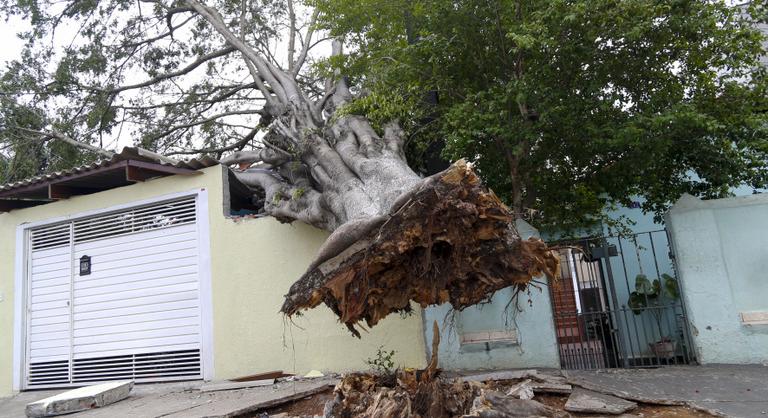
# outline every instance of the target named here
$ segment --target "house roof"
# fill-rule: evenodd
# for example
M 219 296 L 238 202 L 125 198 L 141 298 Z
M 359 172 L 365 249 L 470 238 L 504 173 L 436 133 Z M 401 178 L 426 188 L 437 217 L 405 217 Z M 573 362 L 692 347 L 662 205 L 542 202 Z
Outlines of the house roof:
M 111 158 L 100 160 L 90 164 L 63 171 L 47 174 L 0 186 L 0 212 L 39 205 L 77 195 L 88 194 L 128 185 L 154 178 L 172 175 L 197 175 L 197 170 L 220 164 L 217 160 L 207 156 L 186 161 L 175 160 L 137 147 L 126 147 L 119 153 L 114 154 Z

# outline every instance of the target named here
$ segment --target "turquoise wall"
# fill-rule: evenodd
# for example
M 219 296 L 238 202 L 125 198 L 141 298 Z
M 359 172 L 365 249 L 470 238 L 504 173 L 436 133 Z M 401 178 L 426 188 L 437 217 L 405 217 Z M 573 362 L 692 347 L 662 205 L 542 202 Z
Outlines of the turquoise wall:
M 509 288 L 496 292 L 490 303 L 479 306 L 470 307 L 461 312 L 451 311 L 449 304 L 428 308 L 424 311 L 426 346 L 430 349 L 432 345 L 432 321 L 437 321 L 441 334 L 441 341 L 439 347 L 439 357 L 440 367 L 449 370 L 469 370 L 536 367 L 543 368 L 556 368 L 560 366 L 549 292 L 545 284 L 538 289 L 531 288 L 529 294 L 520 294 L 519 305 L 522 311 L 518 313 L 509 302 L 513 292 Z M 461 334 L 487 332 L 515 332 L 517 337 L 515 342 L 461 343 Z M 538 232 L 528 224 L 518 220 L 517 228 L 522 237 L 538 236 Z M 541 279 L 542 284 L 546 281 Z
M 665 220 L 670 233 L 677 260 L 678 275 L 683 291 L 698 359 L 702 363 L 760 363 L 768 360 L 768 325 L 746 325 L 741 322 L 740 312 L 768 312 L 768 193 L 748 196 L 704 201 L 689 195 L 683 196 L 668 213 Z

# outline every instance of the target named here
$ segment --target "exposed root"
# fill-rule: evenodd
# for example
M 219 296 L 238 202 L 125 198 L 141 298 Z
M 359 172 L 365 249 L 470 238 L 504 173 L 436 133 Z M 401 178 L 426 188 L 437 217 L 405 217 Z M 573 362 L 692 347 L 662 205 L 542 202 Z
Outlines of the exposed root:
M 362 320 L 371 328 L 392 312 L 409 312 L 412 300 L 423 307 L 449 302 L 457 310 L 488 300 L 497 290 L 511 286 L 524 290 L 533 278 L 542 275 L 555 276 L 558 269 L 558 260 L 540 239 L 521 240 L 513 226 L 514 216 L 492 191 L 483 186 L 471 166 L 460 160 L 446 170 L 425 181 L 405 199 L 398 199 L 398 204 L 382 225 L 368 231 L 336 255 L 312 267 L 290 289 L 281 310 L 286 316 L 325 303 L 355 335 L 360 336 L 355 327 Z
M 436 375 L 438 371 L 438 365 L 439 361 L 438 357 L 440 340 L 440 335 L 438 326 L 437 321 L 433 321 L 433 336 L 431 356 L 430 361 L 426 370 L 421 379 L 421 380 L 425 382 L 433 380 Z

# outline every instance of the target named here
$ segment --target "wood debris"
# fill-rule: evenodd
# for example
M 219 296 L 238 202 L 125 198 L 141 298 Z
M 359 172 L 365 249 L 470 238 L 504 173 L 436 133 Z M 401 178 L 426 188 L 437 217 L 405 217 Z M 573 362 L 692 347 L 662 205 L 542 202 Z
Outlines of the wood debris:
M 326 404 L 324 414 L 325 418 L 350 418 L 354 417 L 377 418 L 451 418 L 455 417 L 470 418 L 553 417 L 570 417 L 567 412 L 549 407 L 529 398 L 521 398 L 498 391 L 499 387 L 495 382 L 484 383 L 439 377 L 429 380 L 420 377 L 418 372 L 397 371 L 395 377 L 377 374 L 355 373 L 346 375 L 336 387 L 334 393 L 334 399 Z M 525 387 L 531 381 L 523 381 L 509 389 L 514 392 L 515 387 Z
M 398 370 L 394 379 L 386 375 L 362 373 L 352 373 L 345 376 L 335 389 L 335 398 L 326 405 L 325 417 L 344 418 L 362 417 L 371 418 L 393 418 L 397 417 L 422 418 L 444 418 L 461 416 L 469 410 L 475 397 L 479 394 L 480 386 L 475 383 L 445 380 L 438 378 L 432 380 L 420 379 L 415 371 Z

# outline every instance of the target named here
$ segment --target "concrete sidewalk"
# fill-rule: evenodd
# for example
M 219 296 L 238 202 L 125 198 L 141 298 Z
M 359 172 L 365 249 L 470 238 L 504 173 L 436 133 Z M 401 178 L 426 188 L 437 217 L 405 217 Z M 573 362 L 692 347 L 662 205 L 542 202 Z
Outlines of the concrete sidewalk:
M 768 367 L 763 365 L 709 365 L 707 366 L 689 366 L 667 367 L 655 369 L 617 369 L 598 371 L 578 371 L 570 370 L 562 372 L 571 384 L 604 393 L 610 394 L 627 399 L 642 402 L 676 405 L 686 405 L 719 416 L 745 418 L 768 417 Z
M 331 378 L 323 378 L 291 382 L 282 382 L 271 386 L 212 392 L 200 392 L 203 382 L 192 382 L 136 385 L 128 398 L 106 407 L 67 415 L 65 417 L 88 418 L 103 418 L 126 417 L 146 418 L 233 417 L 250 412 L 257 406 L 294 395 L 333 387 L 339 380 Z M 63 392 L 63 390 L 23 392 L 11 398 L 0 398 L 0 418 L 25 418 L 25 404 Z
M 768 367 L 761 365 L 717 365 L 713 366 L 684 366 L 653 369 L 618 369 L 598 371 L 561 371 L 567 379 L 573 385 L 639 402 L 673 405 L 685 405 L 720 416 L 743 418 L 768 417 Z M 104 408 L 91 410 L 67 416 L 82 418 L 143 417 L 149 418 L 166 417 L 230 417 L 250 411 L 256 406 L 274 400 L 336 384 L 336 379 L 325 378 L 281 383 L 273 386 L 213 392 L 200 392 L 201 382 L 137 385 L 129 398 Z M 25 404 L 62 392 L 58 390 L 25 392 L 11 398 L 0 399 L 0 418 L 23 418 Z

